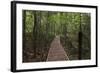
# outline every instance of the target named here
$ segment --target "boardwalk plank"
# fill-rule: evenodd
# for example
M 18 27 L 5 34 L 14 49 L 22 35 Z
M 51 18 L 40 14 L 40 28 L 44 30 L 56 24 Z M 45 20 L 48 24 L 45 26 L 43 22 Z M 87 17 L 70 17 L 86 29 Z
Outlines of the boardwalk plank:
M 47 61 L 56 61 L 69 60 L 69 59 L 63 47 L 60 42 L 60 37 L 58 36 L 56 36 L 52 42 L 50 47 L 47 59 Z

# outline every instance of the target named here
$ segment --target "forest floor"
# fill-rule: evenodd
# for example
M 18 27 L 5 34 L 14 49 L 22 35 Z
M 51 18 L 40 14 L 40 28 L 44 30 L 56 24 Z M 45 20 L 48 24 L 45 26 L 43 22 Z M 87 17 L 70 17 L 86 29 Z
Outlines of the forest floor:
M 60 36 L 56 36 L 52 42 L 48 53 L 47 60 L 48 61 L 58 61 L 69 60 L 68 56 L 63 47 L 61 43 L 60 42 Z

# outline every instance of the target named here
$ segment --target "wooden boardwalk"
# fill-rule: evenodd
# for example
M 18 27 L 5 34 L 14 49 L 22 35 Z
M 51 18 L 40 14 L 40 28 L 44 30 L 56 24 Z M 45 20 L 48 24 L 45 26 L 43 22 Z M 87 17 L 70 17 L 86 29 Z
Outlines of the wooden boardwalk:
M 58 61 L 69 60 L 69 59 L 65 51 L 60 42 L 60 37 L 58 36 L 56 36 L 52 42 L 50 47 L 47 59 L 47 61 Z

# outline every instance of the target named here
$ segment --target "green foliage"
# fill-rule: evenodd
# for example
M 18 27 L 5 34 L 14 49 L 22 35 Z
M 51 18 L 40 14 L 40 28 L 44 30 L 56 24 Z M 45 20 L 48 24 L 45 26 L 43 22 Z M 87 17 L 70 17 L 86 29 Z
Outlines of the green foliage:
M 35 46 L 34 50 L 38 50 L 36 51 L 41 52 L 41 48 L 42 50 L 42 57 L 44 57 L 43 62 L 46 58 L 46 57 L 48 50 L 50 47 L 50 45 L 52 41 L 56 35 L 59 35 L 61 39 L 61 42 L 63 46 L 67 51 L 69 50 L 71 58 L 72 59 L 76 59 L 72 57 L 74 57 L 77 56 L 78 52 L 78 43 L 79 45 L 78 38 L 79 40 L 78 35 L 78 33 L 81 31 L 83 35 L 82 38 L 83 39 L 82 43 L 83 53 L 84 56 L 81 57 L 84 59 L 90 58 L 90 47 L 91 49 L 90 40 L 90 35 L 91 37 L 90 30 L 91 30 L 90 27 L 91 27 L 90 24 L 90 20 L 91 18 L 90 13 L 86 13 L 72 12 L 61 12 L 45 11 L 36 11 L 28 10 L 23 10 L 24 13 L 26 11 L 26 16 L 23 16 L 24 19 L 25 17 L 25 22 L 24 26 L 25 26 L 24 30 L 25 34 L 24 38 L 28 38 L 29 39 L 30 37 L 30 40 L 27 40 L 26 42 L 27 46 L 29 44 L 28 42 L 30 41 L 34 43 L 31 45 L 38 45 L 36 46 Z M 86 51 L 86 55 L 85 56 L 84 54 Z M 29 38 L 29 33 L 31 35 Z M 81 25 L 81 30 L 80 28 Z M 29 48 L 31 48 L 30 46 Z M 44 55 L 46 56 L 43 56 Z
M 34 12 L 31 11 L 26 11 L 26 17 L 25 21 L 26 19 L 25 24 L 26 22 L 25 27 L 25 32 L 27 33 L 28 32 L 32 32 L 33 27 L 32 27 L 34 23 L 32 22 L 34 21 L 32 13 Z

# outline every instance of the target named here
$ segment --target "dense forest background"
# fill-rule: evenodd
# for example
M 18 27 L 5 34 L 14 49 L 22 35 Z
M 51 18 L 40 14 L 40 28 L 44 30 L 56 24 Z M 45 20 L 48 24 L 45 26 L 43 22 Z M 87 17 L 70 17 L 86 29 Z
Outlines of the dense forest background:
M 39 11 L 27 10 L 23 10 L 23 28 L 23 62 L 37 62 L 46 61 L 48 53 L 48 52 L 50 48 L 51 43 L 55 37 L 56 36 L 60 36 L 60 41 L 62 45 L 63 46 L 66 53 L 67 53 L 70 60 L 81 60 L 90 59 L 91 57 L 91 24 L 91 14 L 89 13 L 70 12 L 63 12 L 45 11 Z

